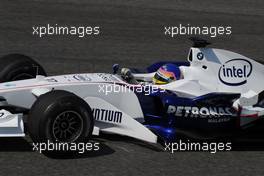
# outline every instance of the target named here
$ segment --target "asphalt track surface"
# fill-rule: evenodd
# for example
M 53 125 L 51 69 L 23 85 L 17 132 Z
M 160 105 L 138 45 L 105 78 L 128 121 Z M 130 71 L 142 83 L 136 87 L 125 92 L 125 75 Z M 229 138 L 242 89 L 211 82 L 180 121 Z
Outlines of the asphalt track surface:
M 264 22 L 264 0 L 232 0 L 228 1 L 218 0 L 205 0 L 201 1 L 189 0 L 162 1 L 144 0 L 125 1 L 121 0 L 110 1 L 104 0 L 91 1 L 87 0 L 17 0 L 13 1 L 0 0 L 0 55 L 11 53 L 21 53 L 31 56 L 44 66 L 50 75 L 66 73 L 87 72 L 111 72 L 111 64 L 118 63 L 122 66 L 144 67 L 156 61 L 165 60 L 185 60 L 189 47 L 191 43 L 187 40 L 188 36 L 178 36 L 171 38 L 164 35 L 164 26 L 176 26 L 180 23 L 196 26 L 214 26 L 225 25 L 232 26 L 232 35 L 218 37 L 209 39 L 214 43 L 212 47 L 228 49 L 258 60 L 263 60 L 264 52 L 263 48 L 264 44 L 263 34 Z M 173 154 L 161 151 L 162 146 L 151 146 L 129 138 L 109 135 L 98 139 L 101 143 L 101 150 L 97 152 L 84 154 L 74 158 L 50 158 L 36 152 L 32 152 L 32 148 L 27 139 L 8 138 L 0 140 L 0 175 L 264 175 L 264 155 L 263 148 L 240 150 L 229 152 L 220 152 L 213 154 L 206 152 L 177 152 Z M 32 35 L 32 26 L 49 24 L 68 25 L 97 25 L 101 27 L 101 32 L 99 36 L 81 38 L 69 36 L 52 36 L 40 38 Z

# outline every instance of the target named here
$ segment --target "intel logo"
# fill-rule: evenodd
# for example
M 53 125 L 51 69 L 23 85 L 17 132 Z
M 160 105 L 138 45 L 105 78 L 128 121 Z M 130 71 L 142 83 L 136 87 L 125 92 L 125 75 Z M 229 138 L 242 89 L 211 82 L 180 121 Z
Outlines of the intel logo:
M 236 58 L 238 59 L 232 59 L 224 63 L 220 68 L 218 74 L 219 80 L 223 83 L 230 86 L 238 86 L 247 83 L 247 78 L 251 75 L 252 71 L 252 65 L 248 60 L 242 59 Z

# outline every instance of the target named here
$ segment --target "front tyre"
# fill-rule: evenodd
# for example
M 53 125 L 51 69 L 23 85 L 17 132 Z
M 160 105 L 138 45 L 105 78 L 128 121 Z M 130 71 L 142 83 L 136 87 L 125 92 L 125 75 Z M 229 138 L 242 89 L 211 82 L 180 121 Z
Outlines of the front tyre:
M 0 82 L 6 82 L 19 80 L 30 79 L 34 78 L 38 75 L 41 75 L 46 76 L 46 73 L 42 66 L 35 61 L 29 57 L 21 54 L 10 54 L 0 58 Z
M 89 106 L 85 101 L 74 94 L 66 91 L 60 90 L 54 90 L 40 96 L 33 105 L 29 113 L 28 122 L 28 127 L 29 133 L 31 137 L 34 142 L 46 142 L 48 141 L 56 143 L 60 142 L 65 143 L 72 143 L 87 142 L 91 137 L 94 124 L 91 108 Z

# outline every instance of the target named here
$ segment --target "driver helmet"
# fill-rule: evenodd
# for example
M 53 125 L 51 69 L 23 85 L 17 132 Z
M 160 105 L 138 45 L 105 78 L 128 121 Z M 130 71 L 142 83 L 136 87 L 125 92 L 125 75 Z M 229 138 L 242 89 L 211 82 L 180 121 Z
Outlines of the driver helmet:
M 182 75 L 181 74 L 180 68 L 176 65 L 172 64 L 165 64 L 158 69 L 153 78 L 153 83 L 156 84 L 166 84 L 171 82 L 174 81 L 181 79 Z

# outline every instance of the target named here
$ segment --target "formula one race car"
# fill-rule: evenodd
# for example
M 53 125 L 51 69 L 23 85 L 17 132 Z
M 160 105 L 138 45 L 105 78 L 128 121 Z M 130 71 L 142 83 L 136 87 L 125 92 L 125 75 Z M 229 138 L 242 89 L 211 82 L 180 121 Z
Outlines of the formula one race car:
M 188 132 L 203 133 L 209 135 L 218 134 L 222 135 L 231 134 L 249 128 L 260 122 L 264 114 L 264 68 L 262 64 L 239 54 L 225 50 L 208 48 L 206 47 L 209 43 L 204 40 L 193 38 L 194 45 L 190 49 L 188 56 L 188 62 L 161 62 L 153 64 L 144 70 L 132 69 L 124 74 L 119 74 L 118 64 L 113 66 L 113 74 L 101 73 L 72 74 L 46 77 L 44 69 L 35 61 L 26 56 L 18 54 L 7 55 L 1 58 L 0 85 L 0 137 L 25 136 L 25 126 L 31 138 L 36 142 L 50 141 L 65 142 L 75 142 L 86 141 L 93 135 L 99 135 L 99 133 L 109 133 L 127 136 L 155 144 L 159 138 L 168 141 L 175 140 L 180 133 Z M 158 68 L 167 63 L 178 65 L 184 74 L 184 78 L 167 84 L 155 85 L 151 83 L 152 78 Z M 139 84 L 132 83 L 127 80 L 128 72 Z

